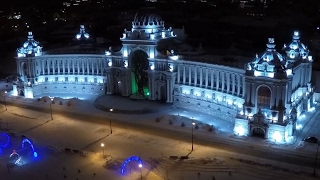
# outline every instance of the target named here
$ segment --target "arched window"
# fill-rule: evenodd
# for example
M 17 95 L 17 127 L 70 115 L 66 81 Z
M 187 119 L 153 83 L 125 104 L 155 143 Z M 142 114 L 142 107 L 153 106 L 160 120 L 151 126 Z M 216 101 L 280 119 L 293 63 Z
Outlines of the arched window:
M 269 88 L 265 86 L 260 86 L 258 90 L 257 104 L 259 108 L 270 108 L 270 104 L 271 92 Z

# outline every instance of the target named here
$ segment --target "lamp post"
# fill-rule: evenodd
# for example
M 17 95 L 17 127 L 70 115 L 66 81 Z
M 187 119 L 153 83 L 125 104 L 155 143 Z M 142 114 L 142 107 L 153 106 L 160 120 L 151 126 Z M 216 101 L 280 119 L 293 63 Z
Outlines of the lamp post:
M 53 120 L 52 108 L 53 98 L 51 98 L 50 101 L 50 108 L 51 120 Z
M 111 116 L 110 118 L 111 114 L 112 110 L 113 111 L 112 107 L 109 111 L 109 120 L 110 130 L 110 134 L 112 134 L 112 127 Z
M 142 164 L 139 164 L 140 174 L 140 179 L 142 180 L 142 172 L 141 167 L 142 169 Z
M 103 158 L 104 156 L 104 143 L 101 143 L 102 153 L 103 151 L 102 156 Z
M 6 97 L 7 91 L 4 91 L 4 97 L 3 95 L 4 99 L 5 110 L 7 110 L 6 99 Z
M 193 130 L 195 123 L 193 121 L 193 116 L 192 119 L 192 152 L 193 150 Z
M 315 162 L 314 167 L 313 176 L 316 176 L 316 168 L 317 164 L 318 152 L 319 146 L 318 139 L 316 145 L 317 143 L 317 149 L 315 158 Z

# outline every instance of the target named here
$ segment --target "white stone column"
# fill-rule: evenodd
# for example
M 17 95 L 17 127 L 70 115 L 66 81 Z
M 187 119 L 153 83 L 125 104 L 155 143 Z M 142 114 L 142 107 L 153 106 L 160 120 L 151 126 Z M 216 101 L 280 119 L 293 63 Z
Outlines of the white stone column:
M 173 103 L 174 99 L 173 98 L 173 94 L 174 80 L 176 76 L 176 73 L 168 73 L 167 71 L 166 75 L 167 85 L 167 101 L 165 102 L 169 103 Z
M 91 61 L 92 63 L 91 72 L 92 70 L 91 74 L 94 75 L 94 71 L 95 61 Z M 92 59 L 91 58 L 91 60 L 92 60 Z
M 232 73 L 232 92 L 233 96 L 235 92 L 235 75 L 236 74 Z
M 191 83 L 192 77 L 192 72 L 191 74 L 192 70 L 190 65 L 189 68 L 189 83 L 188 83 L 190 87 Z
M 46 74 L 51 75 L 51 63 L 52 59 L 51 58 L 47 60 L 47 68 L 46 66 L 48 73 Z
M 152 70 L 149 70 L 147 71 L 148 75 L 148 80 L 149 94 L 150 92 L 149 96 L 149 100 L 156 100 L 156 85 L 155 80 L 156 76 L 156 72 Z
M 180 84 L 180 64 L 177 64 L 177 84 Z
M 62 69 L 64 75 L 65 73 L 65 59 L 62 59 Z
M 211 69 L 210 71 L 211 77 L 211 89 L 213 89 L 214 85 L 214 75 L 212 75 L 216 72 L 215 71 Z
M 256 105 L 256 101 L 257 103 L 256 97 L 257 97 L 255 89 L 255 84 L 254 83 L 250 83 L 251 89 L 250 87 L 251 91 L 250 89 L 251 101 L 251 102 L 255 107 Z
M 205 81 L 205 88 L 208 88 L 208 78 L 209 74 L 208 73 L 208 69 L 206 67 L 205 71 L 205 75 L 206 73 L 205 78 L 206 76 Z
M 186 78 L 186 68 L 184 64 L 183 66 L 183 84 L 185 84 Z
M 223 71 L 222 74 L 222 87 L 221 92 L 224 92 L 225 90 L 225 76 L 226 72 Z
M 52 65 L 53 73 L 52 73 L 54 76 L 55 72 L 55 59 L 52 59 Z
M 220 74 L 221 74 L 220 71 L 216 70 L 216 90 L 218 91 L 219 90 L 219 86 Z
M 226 72 L 226 80 L 227 86 L 227 90 L 226 90 L 228 94 L 230 91 L 230 83 L 231 85 L 230 73 Z
M 74 59 L 70 60 L 72 61 L 72 71 L 74 75 L 75 73 L 75 64 Z
M 202 67 L 199 67 L 200 72 L 199 76 L 200 74 L 200 81 L 199 84 L 201 88 L 203 84 L 203 71 Z
M 196 65 L 194 68 L 194 86 L 197 86 L 198 79 L 197 78 L 197 69 L 198 69 Z
M 80 66 L 79 61 L 76 61 L 77 67 L 77 74 L 80 74 Z
M 60 65 L 61 61 L 60 63 L 60 58 L 57 59 L 57 64 L 58 68 L 57 69 L 59 75 L 60 73 Z

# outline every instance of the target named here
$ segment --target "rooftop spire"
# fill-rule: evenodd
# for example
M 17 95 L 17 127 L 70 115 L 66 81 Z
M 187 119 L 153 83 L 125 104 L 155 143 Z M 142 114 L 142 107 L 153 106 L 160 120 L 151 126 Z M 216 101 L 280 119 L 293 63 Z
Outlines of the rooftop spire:
M 267 51 L 274 51 L 276 44 L 275 46 L 275 42 L 274 38 L 268 38 Z
M 299 31 L 294 31 L 293 36 L 293 40 L 299 40 L 300 39 L 300 35 Z

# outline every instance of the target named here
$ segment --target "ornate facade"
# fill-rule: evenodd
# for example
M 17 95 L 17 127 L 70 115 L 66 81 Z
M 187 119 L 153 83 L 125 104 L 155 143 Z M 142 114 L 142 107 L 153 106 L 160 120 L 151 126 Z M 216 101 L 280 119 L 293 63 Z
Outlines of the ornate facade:
M 28 41 L 18 50 L 16 59 L 18 72 L 20 77 L 13 89 L 13 95 L 23 95 L 29 99 L 45 93 L 65 93 L 108 94 L 117 94 L 123 96 L 132 96 L 137 94 L 139 87 L 143 87 L 144 96 L 150 100 L 159 100 L 186 108 L 191 108 L 221 116 L 235 124 L 234 130 L 236 134 L 243 135 L 257 134 L 269 139 L 275 139 L 279 141 L 287 141 L 294 131 L 297 115 L 311 108 L 313 91 L 311 84 L 312 58 L 306 46 L 300 42 L 300 36 L 298 31 L 294 32 L 292 42 L 283 48 L 285 55 L 275 51 L 275 40 L 269 37 L 266 51 L 262 54 L 252 58 L 253 60 L 244 66 L 238 67 L 215 64 L 210 61 L 197 58 L 189 60 L 169 49 L 166 53 L 160 53 L 157 49 L 158 43 L 165 39 L 176 38 L 172 28 L 166 29 L 163 21 L 158 15 L 149 15 L 135 16 L 131 31 L 125 29 L 121 38 L 123 45 L 121 51 L 114 52 L 111 47 L 107 50 L 97 49 L 92 50 L 89 45 L 83 44 L 67 50 L 42 52 L 42 49 L 29 32 Z M 143 56 L 148 65 L 144 70 L 146 78 L 145 84 L 138 82 L 141 75 L 137 76 L 133 71 L 136 62 L 143 64 Z M 90 38 L 82 25 L 75 39 L 79 41 L 85 41 Z M 213 60 L 218 61 L 222 57 L 214 56 Z M 139 61 L 134 61 L 137 56 Z

